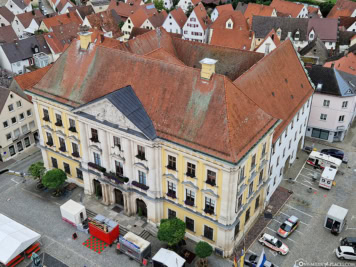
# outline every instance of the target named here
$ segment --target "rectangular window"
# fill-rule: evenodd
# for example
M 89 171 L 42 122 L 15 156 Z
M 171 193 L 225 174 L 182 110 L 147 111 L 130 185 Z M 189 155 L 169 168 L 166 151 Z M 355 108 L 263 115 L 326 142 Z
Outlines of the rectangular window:
M 23 134 L 25 134 L 29 132 L 27 124 L 26 124 L 22 126 L 21 129 Z
M 118 147 L 121 152 L 121 145 L 120 138 L 115 136 L 113 138 L 114 146 Z
M 302 129 L 302 125 L 300 125 L 299 133 L 301 133 Z
M 328 100 L 324 100 L 323 105 L 325 107 L 329 107 L 330 103 L 330 101 Z
M 258 182 L 259 186 L 263 181 L 263 168 L 260 172 L 259 179 L 259 184 Z
M 208 239 L 213 240 L 213 230 L 212 228 L 205 225 L 204 226 L 204 237 Z
M 279 157 L 277 157 L 277 161 L 276 166 L 279 166 Z
M 342 104 L 342 108 L 347 108 L 348 104 L 348 101 L 343 101 Z
M 176 218 L 176 211 L 174 211 L 170 209 L 168 209 L 168 219 Z
M 186 190 L 186 197 L 185 204 L 192 206 L 194 206 L 195 198 L 195 192 L 191 190 L 187 189 Z
M 209 170 L 207 170 L 207 179 L 206 183 L 211 184 L 209 185 L 215 186 L 216 184 L 216 172 Z
M 6 139 L 8 140 L 12 138 L 11 133 L 7 133 L 9 134 L 6 134 Z
M 256 155 L 255 153 L 252 157 L 251 164 L 251 171 L 256 165 Z
M 138 171 L 139 181 L 139 183 L 146 185 L 146 173 L 142 172 L 143 171 Z
M 272 154 L 276 153 L 275 152 L 275 144 L 273 144 L 272 147 Z
M 63 138 L 59 137 L 59 143 L 60 145 L 59 150 L 63 152 L 66 152 L 66 147 L 65 140 Z
M 64 170 L 66 173 L 70 175 L 70 168 L 69 164 L 68 164 L 64 162 L 63 161 Z
M 29 147 L 31 145 L 30 140 L 30 139 L 31 138 L 27 137 L 24 139 L 25 147 Z
M 266 143 L 264 143 L 262 149 L 262 158 L 266 153 Z
M 8 109 L 11 113 L 14 109 L 13 104 L 9 104 L 11 105 L 8 105 Z
M 98 135 L 98 131 L 95 129 L 91 128 L 91 139 L 89 139 L 93 142 L 99 142 Z
M 242 168 L 241 166 L 240 173 L 240 181 L 242 181 L 245 177 L 245 166 L 243 166 Z
M 312 133 L 312 135 L 311 136 L 316 138 L 325 139 L 323 140 L 328 140 L 329 135 L 329 131 L 317 129 L 315 128 L 313 128 Z
M 339 122 L 343 122 L 344 121 L 344 117 L 346 116 L 342 115 L 340 116 L 339 117 Z
M 46 133 L 47 139 L 47 143 L 46 144 L 50 146 L 54 145 L 53 144 L 53 141 L 51 133 L 47 132 Z
M 69 130 L 72 132 L 76 132 L 76 124 L 74 120 L 69 118 Z
M 77 178 L 81 180 L 83 180 L 83 172 L 78 168 L 76 168 Z
M 3 124 L 4 129 L 5 128 L 9 127 L 8 121 L 4 121 Z
M 25 119 L 24 113 L 20 113 L 19 116 L 19 120 L 21 121 Z
M 196 168 L 195 164 L 188 162 L 187 163 L 187 171 L 186 175 L 193 178 L 195 177 L 195 172 Z
M 32 113 L 31 109 L 30 109 L 26 111 L 28 117 L 32 115 Z
M 260 202 L 259 204 L 260 200 L 260 196 L 259 195 L 256 199 L 255 204 L 255 210 L 257 210 L 259 206 Z
M 143 146 L 137 145 L 137 147 L 138 153 L 136 157 L 142 160 L 145 160 L 145 148 Z
M 204 212 L 210 214 L 214 214 L 215 208 L 215 200 L 212 199 L 208 197 L 205 197 L 205 207 Z
M 285 151 L 286 149 L 284 147 L 283 152 L 283 159 L 285 156 Z
M 167 195 L 173 198 L 176 198 L 176 184 L 172 182 L 169 182 L 168 180 L 167 185 L 167 189 L 168 187 L 167 194 Z
M 289 142 L 289 150 L 291 147 L 291 139 Z
M 238 235 L 240 230 L 240 223 L 239 221 L 235 227 L 234 233 L 235 239 Z
M 281 146 L 282 140 L 282 135 L 279 140 L 279 146 Z
M 21 101 L 17 101 L 16 104 L 18 108 L 22 106 L 22 105 Z
M 176 157 L 168 155 L 168 163 L 167 168 L 172 170 L 176 170 Z
M 291 129 L 295 128 L 294 127 L 294 117 L 291 122 Z M 287 132 L 288 127 L 286 130 Z
M 286 128 L 285 133 L 285 137 L 287 137 L 288 132 L 288 128 Z M 291 124 L 291 129 L 293 129 L 293 120 Z
M 327 117 L 327 114 L 321 114 L 320 117 L 320 119 L 325 121 Z
M 13 124 L 17 123 L 17 121 L 16 117 L 15 117 L 11 118 L 12 125 Z
M 14 133 L 14 137 L 17 138 L 19 137 L 21 133 L 19 128 L 15 129 Z
M 52 157 L 51 156 L 52 167 L 54 168 L 58 168 L 58 164 L 57 159 L 56 159 Z
M 79 157 L 79 149 L 77 144 L 72 142 L 72 155 L 75 157 Z
M 29 126 L 31 130 L 35 128 L 35 122 L 33 121 L 32 120 L 29 124 Z
M 251 182 L 249 186 L 249 191 L 248 198 L 252 195 L 253 191 L 253 182 Z
M 23 150 L 23 146 L 22 141 L 21 141 L 17 143 L 17 147 L 19 153 L 20 152 Z
M 9 151 L 11 157 L 12 156 L 16 154 L 15 148 L 13 145 L 9 147 Z
M 43 120 L 48 121 L 49 123 L 50 120 L 49 115 L 49 111 L 47 109 L 43 109 L 43 116 L 44 114 Z
M 297 121 L 299 121 L 300 112 L 298 112 L 297 115 Z
M 190 230 L 190 231 L 194 232 L 194 220 L 188 217 L 186 217 L 185 220 L 186 225 L 186 229 Z
M 56 121 L 55 125 L 58 126 L 62 126 L 63 125 L 62 122 L 62 118 L 60 114 L 56 113 L 55 114 Z
M 247 223 L 250 218 L 250 207 L 246 212 L 245 221 L 245 225 Z
M 115 161 L 115 171 L 117 176 L 123 176 L 123 163 L 118 161 Z
M 94 162 L 96 165 L 101 166 L 101 159 L 99 154 L 95 152 L 93 152 Z
M 238 208 L 237 206 L 238 210 L 241 208 L 242 204 L 242 200 L 243 194 L 241 194 L 238 199 Z

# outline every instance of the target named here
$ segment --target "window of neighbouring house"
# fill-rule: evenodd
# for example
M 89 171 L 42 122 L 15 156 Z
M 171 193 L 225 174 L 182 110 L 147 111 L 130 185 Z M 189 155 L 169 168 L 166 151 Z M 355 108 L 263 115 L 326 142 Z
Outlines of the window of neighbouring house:
M 60 146 L 59 148 L 62 152 L 66 152 L 66 144 L 64 138 L 59 137 L 58 140 L 59 138 L 59 142 Z
M 186 217 L 185 220 L 186 225 L 186 229 L 190 230 L 190 231 L 194 232 L 194 220 L 188 217 Z
M 23 146 L 22 141 L 18 141 L 20 142 L 17 142 L 17 148 L 18 152 L 21 152 L 23 150 Z
M 330 100 L 324 100 L 323 103 L 324 108 L 325 107 L 329 107 L 330 105 Z
M 204 225 L 204 237 L 210 240 L 213 240 L 213 232 L 214 232 L 213 228 L 210 227 L 206 225 Z
M 101 161 L 100 154 L 95 152 L 93 152 L 94 163 L 99 166 L 101 166 Z
M 9 104 L 11 105 L 8 105 L 8 109 L 11 113 L 14 109 L 13 104 Z
M 114 146 L 118 147 L 121 152 L 121 141 L 119 137 L 114 136 L 113 138 Z
M 327 117 L 327 114 L 321 114 L 320 116 L 320 120 L 322 120 L 326 121 Z
M 192 206 L 194 206 L 195 200 L 195 192 L 189 189 L 186 189 L 186 197 L 185 204 Z
M 176 218 L 176 211 L 174 211 L 170 209 L 168 209 L 168 219 Z
M 9 147 L 9 151 L 11 157 L 12 156 L 16 154 L 15 148 L 13 145 Z
M 91 128 L 91 141 L 95 142 L 99 142 L 98 133 L 99 132 L 95 129 Z
M 250 208 L 246 211 L 245 220 L 245 225 L 247 223 L 250 218 Z
M 173 198 L 176 198 L 176 184 L 172 182 L 168 181 L 167 182 L 167 186 L 168 190 L 167 191 L 167 195 Z
M 347 108 L 348 104 L 348 101 L 343 101 L 342 104 L 342 108 Z
M 31 145 L 30 140 L 30 139 L 31 138 L 27 137 L 24 139 L 25 147 L 29 147 Z
M 206 183 L 211 184 L 209 185 L 215 186 L 216 184 L 216 172 L 209 170 L 207 170 L 207 178 Z
M 343 122 L 345 117 L 346 116 L 343 115 L 339 116 L 339 120 L 337 121 L 342 122 Z
M 195 177 L 195 172 L 196 168 L 195 164 L 188 162 L 187 163 L 187 171 L 186 175 L 193 178 Z
M 52 167 L 54 168 L 58 168 L 58 164 L 57 159 L 56 159 L 52 157 L 51 156 Z
M 143 171 L 138 171 L 139 184 L 140 183 L 146 185 L 146 173 L 142 172 Z
M 7 120 L 3 122 L 3 127 L 5 128 L 9 127 L 8 121 Z
M 209 197 L 205 197 L 205 207 L 204 212 L 210 214 L 214 214 L 215 210 L 215 200 Z
M 70 165 L 64 162 L 63 161 L 64 170 L 66 173 L 70 175 L 71 174 L 70 169 Z
M 83 180 L 83 172 L 78 168 L 76 168 L 77 178 L 81 180 Z
M 249 192 L 248 190 L 249 194 L 248 192 L 248 198 L 252 195 L 253 191 L 253 182 L 251 182 L 249 186 Z
M 145 160 L 145 148 L 143 146 L 137 145 L 137 149 L 138 153 L 136 157 L 142 160 Z
M 123 176 L 123 163 L 119 161 L 116 161 L 115 159 L 115 169 L 116 175 L 121 176 Z

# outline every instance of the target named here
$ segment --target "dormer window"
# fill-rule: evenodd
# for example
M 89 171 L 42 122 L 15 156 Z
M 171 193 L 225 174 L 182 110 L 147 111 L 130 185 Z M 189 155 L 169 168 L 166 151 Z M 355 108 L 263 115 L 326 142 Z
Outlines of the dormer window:
M 309 37 L 312 41 L 314 38 L 314 34 L 312 33 L 310 33 Z
M 300 32 L 298 30 L 295 34 L 295 38 L 296 40 L 299 39 L 300 35 Z
M 228 28 L 231 28 L 232 27 L 231 23 L 228 23 Z

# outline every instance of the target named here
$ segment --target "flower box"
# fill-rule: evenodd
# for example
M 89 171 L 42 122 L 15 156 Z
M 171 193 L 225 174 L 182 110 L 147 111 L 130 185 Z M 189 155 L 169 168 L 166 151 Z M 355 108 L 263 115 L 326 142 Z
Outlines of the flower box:
M 77 158 L 80 156 L 78 151 L 76 151 L 72 153 L 73 158 L 74 157 L 78 157 Z
M 106 168 L 103 167 L 99 165 L 92 162 L 90 162 L 89 161 L 88 166 L 104 173 L 106 172 Z
M 184 203 L 189 206 L 193 206 L 192 207 L 194 206 L 194 201 L 193 201 L 186 199 Z
M 174 198 L 175 200 L 176 196 L 176 192 L 167 192 L 167 194 L 166 195 L 171 198 Z
M 140 183 L 136 181 L 132 181 L 132 182 L 131 184 L 143 190 L 147 191 L 149 188 L 147 185 Z
M 77 132 L 75 127 L 69 127 L 69 129 L 68 130 L 72 132 Z
M 127 183 L 129 180 L 129 178 L 121 176 L 119 176 L 112 172 L 106 173 L 105 171 L 104 175 L 108 178 L 112 180 L 113 182 L 118 183 Z

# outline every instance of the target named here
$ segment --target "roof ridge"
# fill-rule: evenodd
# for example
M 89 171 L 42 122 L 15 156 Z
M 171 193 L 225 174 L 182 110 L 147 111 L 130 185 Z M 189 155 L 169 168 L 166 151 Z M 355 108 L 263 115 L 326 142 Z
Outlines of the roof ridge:
M 226 92 L 227 92 L 226 82 L 226 78 L 228 77 L 224 76 L 223 78 L 224 82 L 224 89 L 225 99 L 226 115 L 227 120 L 228 134 L 228 140 L 229 148 L 231 149 L 232 145 L 231 147 L 231 139 L 230 128 L 231 130 L 230 123 L 228 109 L 228 105 L 227 96 Z M 235 156 L 234 154 L 233 156 Z M 231 154 L 231 151 L 230 152 Z
M 160 50 L 169 55 L 174 57 L 177 61 L 181 62 L 184 66 L 188 66 L 178 58 L 167 51 L 162 47 L 160 47 L 148 53 L 144 54 L 144 56 L 147 56 L 159 50 Z M 164 60 L 160 60 L 165 62 L 168 63 L 170 63 Z

